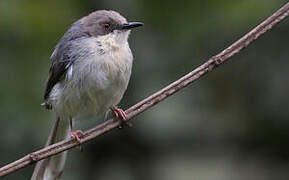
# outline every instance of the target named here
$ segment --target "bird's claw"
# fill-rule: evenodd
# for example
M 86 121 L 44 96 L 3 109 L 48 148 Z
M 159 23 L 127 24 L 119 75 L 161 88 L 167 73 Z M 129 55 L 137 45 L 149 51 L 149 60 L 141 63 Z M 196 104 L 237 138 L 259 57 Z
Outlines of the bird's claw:
M 75 130 L 77 131 L 72 131 L 70 134 L 72 139 L 73 139 L 79 143 L 80 145 L 81 141 L 80 137 L 84 135 L 84 133 L 80 130 Z
M 123 127 L 123 125 L 130 127 L 133 125 L 125 120 L 127 120 L 127 116 L 125 112 L 126 111 L 124 111 L 121 109 L 114 106 L 110 108 L 112 112 L 113 117 L 116 119 L 120 119 L 121 121 L 121 125 L 118 127 L 121 128 Z
M 124 121 L 127 119 L 126 113 L 121 109 L 116 107 L 112 107 L 111 110 L 113 114 L 114 118 L 119 118 Z

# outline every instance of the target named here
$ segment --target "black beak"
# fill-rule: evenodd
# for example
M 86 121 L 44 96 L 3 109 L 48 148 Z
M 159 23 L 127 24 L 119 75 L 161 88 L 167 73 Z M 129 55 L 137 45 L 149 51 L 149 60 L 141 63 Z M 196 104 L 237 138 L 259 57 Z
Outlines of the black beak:
M 141 22 L 131 22 L 121 25 L 120 30 L 127 30 L 141 26 L 142 26 L 145 24 Z

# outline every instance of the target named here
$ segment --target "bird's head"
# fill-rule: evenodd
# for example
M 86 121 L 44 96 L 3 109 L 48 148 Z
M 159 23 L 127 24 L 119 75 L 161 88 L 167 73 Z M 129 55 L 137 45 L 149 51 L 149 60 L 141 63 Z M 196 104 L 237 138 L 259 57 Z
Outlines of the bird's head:
M 84 27 L 89 34 L 90 35 L 95 37 L 104 39 L 108 39 L 115 42 L 120 44 L 127 41 L 129 33 L 132 28 L 138 27 L 143 25 L 143 23 L 139 22 L 127 22 L 127 20 L 122 16 L 118 13 L 114 11 L 100 10 L 101 11 L 96 11 L 90 14 L 82 19 L 81 22 L 84 26 Z

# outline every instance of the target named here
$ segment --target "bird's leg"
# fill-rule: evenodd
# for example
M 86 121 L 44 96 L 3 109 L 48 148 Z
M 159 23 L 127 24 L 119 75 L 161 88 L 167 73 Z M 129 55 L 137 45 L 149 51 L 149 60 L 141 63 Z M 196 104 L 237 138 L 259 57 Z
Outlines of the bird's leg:
M 117 106 L 113 106 L 109 109 L 111 109 L 113 117 L 116 119 L 119 119 L 121 121 L 121 125 L 120 127 L 121 129 L 122 125 L 125 125 L 130 127 L 133 125 L 125 120 L 127 120 L 127 118 L 126 114 L 122 109 L 115 107 Z
M 84 135 L 84 133 L 80 130 L 75 130 L 74 132 L 73 127 L 73 125 L 72 118 L 70 118 L 70 134 L 71 138 L 72 138 L 78 142 L 80 145 L 81 142 L 80 137 Z

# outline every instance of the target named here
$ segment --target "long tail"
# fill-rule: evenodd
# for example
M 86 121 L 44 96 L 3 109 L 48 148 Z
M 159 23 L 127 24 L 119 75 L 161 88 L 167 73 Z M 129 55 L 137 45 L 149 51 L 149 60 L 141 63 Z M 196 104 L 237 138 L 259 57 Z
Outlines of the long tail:
M 67 151 L 64 152 L 50 158 L 43 160 L 40 161 L 36 164 L 31 180 L 59 180 L 63 171 L 67 155 Z M 45 147 L 55 143 L 64 139 L 68 137 L 69 129 L 69 119 L 66 119 L 58 117 L 55 122 L 51 130 L 45 146 Z

